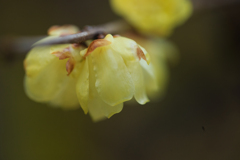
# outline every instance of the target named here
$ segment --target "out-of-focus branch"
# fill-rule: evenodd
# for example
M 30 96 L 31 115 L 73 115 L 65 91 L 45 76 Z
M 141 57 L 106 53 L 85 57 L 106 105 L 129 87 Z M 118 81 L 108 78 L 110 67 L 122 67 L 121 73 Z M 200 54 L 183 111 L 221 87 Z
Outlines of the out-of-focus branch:
M 195 13 L 196 12 L 208 9 L 212 9 L 219 8 L 230 5 L 240 4 L 240 0 L 192 0 L 193 5 L 194 9 Z
M 4 56 L 6 58 L 12 58 L 16 56 L 17 55 L 24 55 L 29 51 L 33 43 L 47 36 L 27 36 L 19 37 L 7 36 L 5 37 L 0 37 L 0 55 Z M 21 54 L 24 53 L 26 53 L 25 54 Z
M 41 42 L 34 45 L 35 46 L 47 45 L 58 44 L 75 43 L 79 43 L 83 42 L 87 40 L 94 39 L 100 34 L 105 34 L 112 33 L 110 34 L 119 33 L 129 30 L 131 28 L 129 24 L 122 20 L 119 21 L 117 21 L 109 23 L 103 25 L 95 26 L 86 26 L 83 30 L 82 32 L 75 34 L 64 36 L 59 37 L 45 41 L 41 43 Z
M 66 43 L 80 43 L 87 40 L 91 39 L 95 39 L 99 34 L 106 33 L 104 34 L 113 33 L 111 34 L 117 33 L 117 34 L 128 30 L 131 28 L 129 24 L 122 20 L 96 26 L 88 26 L 83 29 L 81 33 L 74 34 L 60 37 L 56 38 L 40 43 L 35 44 L 34 46 L 39 45 L 63 44 Z M 37 36 L 35 37 L 0 37 L 0 55 L 4 55 L 8 57 L 10 57 L 16 55 L 25 55 L 31 48 L 33 43 L 47 36 Z M 240 0 L 192 0 L 194 9 L 194 12 L 202 11 L 202 10 L 219 8 L 224 6 L 236 4 L 240 4 Z
M 64 36 L 53 38 L 49 40 L 32 45 L 35 43 L 35 42 L 47 36 L 26 37 L 4 37 L 0 38 L 0 54 L 4 54 L 5 56 L 10 57 L 14 55 L 12 54 L 17 54 L 26 53 L 32 48 L 30 47 L 46 45 L 58 44 L 75 43 L 79 43 L 83 42 L 87 40 L 94 39 L 100 34 L 106 34 L 110 33 L 113 34 L 117 33 L 117 34 L 128 30 L 131 29 L 130 25 L 126 22 L 122 20 L 118 20 L 120 21 L 116 21 L 101 25 L 95 26 L 86 26 L 80 33 Z

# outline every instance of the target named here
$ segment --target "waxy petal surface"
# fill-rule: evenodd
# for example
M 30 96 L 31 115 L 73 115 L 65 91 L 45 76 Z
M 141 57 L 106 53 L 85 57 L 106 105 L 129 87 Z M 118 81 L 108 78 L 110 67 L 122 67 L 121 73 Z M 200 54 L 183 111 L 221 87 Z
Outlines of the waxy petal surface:
M 130 100 L 133 96 L 134 92 L 134 84 L 132 80 L 131 76 L 121 56 L 117 53 L 110 49 L 102 47 L 103 48 L 97 48 L 91 55 L 96 81 L 95 85 L 98 92 L 103 101 L 112 106 L 114 106 L 123 102 L 126 101 Z
M 93 68 L 93 64 L 91 62 L 92 60 L 90 56 L 89 58 L 89 88 L 89 94 L 88 105 L 89 113 L 91 117 L 94 121 L 98 121 L 106 118 L 110 118 L 113 115 L 117 113 L 121 112 L 121 111 L 123 107 L 123 103 L 113 106 L 111 106 L 103 101 L 96 89 L 95 84 L 96 80 L 95 75 Z

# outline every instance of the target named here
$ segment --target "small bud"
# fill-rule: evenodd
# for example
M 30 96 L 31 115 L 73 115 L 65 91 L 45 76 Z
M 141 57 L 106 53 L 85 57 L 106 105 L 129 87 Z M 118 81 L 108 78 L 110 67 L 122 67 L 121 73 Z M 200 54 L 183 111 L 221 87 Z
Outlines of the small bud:
M 61 36 L 73 34 L 80 32 L 80 30 L 78 29 L 79 28 L 73 25 L 67 25 L 59 26 L 55 25 L 55 26 L 50 27 L 48 31 L 48 35 L 53 36 Z
M 176 26 L 180 25 L 189 18 L 192 12 L 192 5 L 190 0 L 110 0 L 112 7 L 116 13 L 122 16 L 140 32 L 149 35 L 155 35 L 166 36 L 170 35 L 172 31 Z

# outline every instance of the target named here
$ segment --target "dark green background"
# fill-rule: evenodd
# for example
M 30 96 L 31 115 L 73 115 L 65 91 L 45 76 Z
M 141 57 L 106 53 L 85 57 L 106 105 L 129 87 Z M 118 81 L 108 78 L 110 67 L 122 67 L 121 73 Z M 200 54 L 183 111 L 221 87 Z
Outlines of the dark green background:
M 203 10 L 195 14 L 182 26 L 176 29 L 174 33 L 170 38 L 180 50 L 180 61 L 178 65 L 170 68 L 170 80 L 166 95 L 163 99 L 143 106 L 138 105 L 132 106 L 126 105 L 121 113 L 113 116 L 110 120 L 106 120 L 98 123 L 93 123 L 88 115 L 86 116 L 81 109 L 70 111 L 64 111 L 60 109 L 55 109 L 43 104 L 36 103 L 27 98 L 23 89 L 23 82 L 24 72 L 22 63 L 24 55 L 11 60 L 4 59 L 1 55 L 0 64 L 0 160 L 106 160 L 110 159 L 119 160 L 127 159 L 140 160 L 240 160 L 240 154 L 240 54 L 240 30 L 240 5 L 233 5 L 211 10 Z M 118 18 L 111 10 L 107 0 L 78 0 L 73 1 L 61 0 L 11 0 L 7 1 L 0 0 L 0 36 L 9 35 L 44 35 L 51 25 L 74 24 L 81 27 L 87 24 L 99 24 L 111 21 Z

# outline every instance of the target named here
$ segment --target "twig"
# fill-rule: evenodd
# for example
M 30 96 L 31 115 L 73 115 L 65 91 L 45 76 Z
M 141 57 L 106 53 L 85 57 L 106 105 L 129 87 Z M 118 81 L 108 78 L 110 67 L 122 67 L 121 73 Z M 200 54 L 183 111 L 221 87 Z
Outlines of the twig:
M 80 33 L 59 37 L 57 37 L 43 42 L 37 43 L 33 45 L 35 42 L 47 36 L 26 37 L 6 37 L 0 38 L 0 53 L 6 56 L 11 58 L 12 57 L 16 54 L 27 53 L 32 47 L 46 45 L 58 44 L 75 43 L 79 43 L 83 42 L 87 40 L 94 39 L 98 38 L 98 35 L 102 34 L 106 34 L 110 33 L 113 34 L 117 33 L 121 33 L 130 29 L 131 29 L 130 25 L 126 22 L 122 20 L 118 20 L 120 21 L 116 21 L 109 23 L 105 24 L 96 26 L 86 26 Z
M 113 33 L 111 34 L 117 33 L 117 34 L 125 31 L 130 29 L 131 28 L 128 23 L 122 20 L 101 25 L 97 26 L 88 26 L 83 29 L 81 33 L 59 37 L 43 42 L 35 44 L 34 46 L 45 45 L 57 44 L 72 43 L 80 43 L 86 40 L 93 39 L 97 38 L 98 35 L 103 33 L 107 34 L 108 33 Z M 22 53 L 25 53 L 31 49 L 33 43 L 47 36 L 37 36 L 35 37 L 8 37 L 0 38 L 0 53 L 1 55 L 10 56 L 18 55 Z M 194 9 L 194 12 L 202 11 L 208 9 L 212 9 L 219 8 L 224 6 L 236 4 L 240 4 L 240 0 L 192 0 L 193 5 Z
M 240 0 L 192 0 L 193 5 L 194 9 L 194 12 L 203 11 L 207 9 L 215 9 L 223 7 L 230 5 L 240 4 Z
M 6 59 L 10 59 L 15 58 L 18 54 L 19 56 L 23 55 L 23 56 L 30 50 L 33 43 L 41 39 L 47 37 L 45 36 L 27 36 L 19 37 L 8 36 L 4 37 L 0 37 L 0 56 L 4 56 Z
M 82 32 L 75 34 L 59 37 L 45 41 L 41 43 L 38 43 L 32 46 L 50 45 L 55 44 L 78 43 L 80 43 L 86 41 L 86 40 L 95 39 L 99 34 L 106 33 L 106 34 L 111 33 L 111 34 L 123 32 L 128 30 L 131 28 L 129 24 L 122 20 L 118 21 L 117 21 L 109 23 L 103 25 L 95 26 L 86 26 L 83 30 Z

